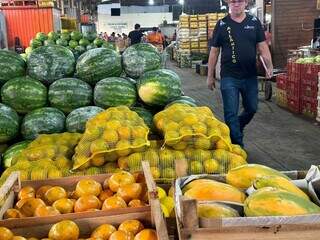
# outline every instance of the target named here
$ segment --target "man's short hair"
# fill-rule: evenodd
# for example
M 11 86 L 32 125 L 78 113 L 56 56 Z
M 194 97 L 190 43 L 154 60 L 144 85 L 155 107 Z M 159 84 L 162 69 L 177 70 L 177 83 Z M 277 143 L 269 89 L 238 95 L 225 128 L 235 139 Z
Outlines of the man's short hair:
M 157 27 L 153 27 L 152 30 L 152 31 L 156 32 L 157 31 Z
M 141 27 L 140 24 L 135 24 L 134 28 L 137 30 L 138 29 Z

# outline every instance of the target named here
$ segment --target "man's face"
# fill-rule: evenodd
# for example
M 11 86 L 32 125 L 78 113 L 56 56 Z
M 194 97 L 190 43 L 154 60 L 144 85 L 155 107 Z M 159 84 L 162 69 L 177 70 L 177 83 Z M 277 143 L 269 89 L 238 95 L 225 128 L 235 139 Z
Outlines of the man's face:
M 245 11 L 245 9 L 248 4 L 248 0 L 228 0 L 228 5 L 231 13 L 238 16 L 242 15 Z

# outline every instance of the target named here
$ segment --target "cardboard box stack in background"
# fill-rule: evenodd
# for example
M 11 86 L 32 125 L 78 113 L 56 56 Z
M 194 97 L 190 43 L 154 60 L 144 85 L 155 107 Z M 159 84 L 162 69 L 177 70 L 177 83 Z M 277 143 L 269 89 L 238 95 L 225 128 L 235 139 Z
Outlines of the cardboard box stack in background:
M 178 34 L 177 43 L 178 43 L 177 58 L 178 66 L 183 68 L 186 67 L 190 67 L 191 63 L 190 58 L 191 60 L 190 41 L 190 30 L 189 19 L 189 15 L 181 15 L 179 20 L 178 29 Z
M 181 15 L 179 20 L 178 29 L 178 37 L 177 41 L 178 45 L 177 55 L 177 59 L 179 67 L 191 67 L 192 57 L 193 54 L 208 54 L 209 50 L 208 45 L 209 45 L 208 40 L 212 34 L 214 28 L 218 20 L 219 19 L 224 17 L 226 13 L 209 13 L 211 14 L 199 15 Z

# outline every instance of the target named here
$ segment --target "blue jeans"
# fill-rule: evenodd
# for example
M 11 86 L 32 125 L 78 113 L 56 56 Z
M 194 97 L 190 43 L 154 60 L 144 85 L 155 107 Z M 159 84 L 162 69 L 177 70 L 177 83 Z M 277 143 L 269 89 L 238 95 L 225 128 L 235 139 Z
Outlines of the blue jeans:
M 243 131 L 245 127 L 252 119 L 257 110 L 258 106 L 258 82 L 256 76 L 248 79 L 238 79 L 230 77 L 226 77 L 221 79 L 221 91 L 223 100 L 224 110 L 224 118 L 226 123 L 230 129 L 231 140 L 233 144 L 237 144 L 243 147 Z M 242 104 L 244 109 L 240 116 L 238 115 L 239 109 L 239 97 L 240 93 L 242 98 Z

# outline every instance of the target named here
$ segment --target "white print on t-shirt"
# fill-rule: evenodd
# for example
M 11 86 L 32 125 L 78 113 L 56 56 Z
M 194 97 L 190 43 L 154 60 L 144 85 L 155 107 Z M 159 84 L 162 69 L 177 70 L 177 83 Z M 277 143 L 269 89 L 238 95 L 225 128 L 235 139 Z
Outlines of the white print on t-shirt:
M 244 28 L 244 29 L 249 30 L 254 30 L 256 28 L 253 26 L 246 25 Z

